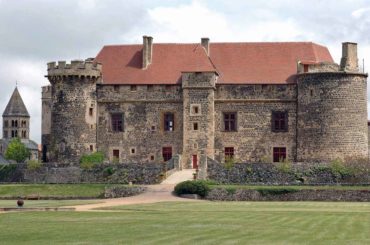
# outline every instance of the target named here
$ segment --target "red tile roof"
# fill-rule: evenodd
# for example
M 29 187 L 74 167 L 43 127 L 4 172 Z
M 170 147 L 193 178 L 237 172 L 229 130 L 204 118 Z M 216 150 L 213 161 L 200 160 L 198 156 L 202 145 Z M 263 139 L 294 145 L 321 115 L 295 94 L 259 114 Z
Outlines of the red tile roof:
M 96 61 L 103 64 L 103 84 L 175 84 L 181 82 L 181 72 L 187 72 L 216 71 L 219 75 L 218 84 L 278 84 L 295 83 L 294 77 L 297 70 L 297 61 L 318 63 L 319 62 L 334 62 L 327 48 L 310 42 L 282 42 L 280 43 L 210 43 L 210 58 L 206 55 L 205 51 L 200 44 L 153 44 L 152 64 L 149 65 L 147 69 L 142 69 L 142 45 L 122 45 L 104 46 L 97 56 Z

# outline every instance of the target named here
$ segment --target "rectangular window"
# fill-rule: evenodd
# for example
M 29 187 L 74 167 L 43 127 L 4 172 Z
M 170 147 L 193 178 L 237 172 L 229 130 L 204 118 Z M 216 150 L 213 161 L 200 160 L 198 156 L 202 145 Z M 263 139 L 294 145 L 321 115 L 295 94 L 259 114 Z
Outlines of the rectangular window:
M 174 131 L 174 114 L 172 113 L 165 113 L 164 116 L 164 130 L 167 131 Z
M 284 147 L 274 147 L 273 150 L 273 162 L 281 162 L 285 160 L 286 158 L 286 148 Z
M 8 121 L 6 119 L 4 122 L 4 127 L 8 127 Z
M 170 160 L 172 157 L 172 147 L 164 147 L 163 146 L 162 151 L 163 160 L 166 161 Z
M 93 152 L 93 145 L 90 145 L 90 151 Z
M 147 85 L 147 91 L 154 91 L 154 86 L 152 85 Z
M 234 112 L 232 113 L 228 112 L 223 114 L 224 118 L 224 130 L 227 131 L 236 131 L 236 113 Z
M 288 131 L 288 114 L 287 112 L 283 112 L 273 111 L 272 114 L 272 131 L 275 132 L 284 132 Z
M 93 116 L 93 108 L 89 108 L 89 115 L 92 116 Z
M 234 156 L 234 147 L 225 147 L 225 158 L 233 158 Z
M 130 91 L 134 91 L 133 92 L 137 91 L 137 86 L 135 85 L 131 85 L 130 87 Z
M 193 123 L 193 130 L 198 130 L 198 123 Z
M 119 160 L 119 156 L 120 154 L 119 150 L 115 149 L 114 151 L 113 149 L 113 159 L 115 159 Z
M 112 130 L 114 132 L 123 132 L 123 114 L 121 113 L 114 113 L 116 114 L 111 114 Z
M 114 85 L 113 88 L 115 92 L 119 92 L 119 85 Z

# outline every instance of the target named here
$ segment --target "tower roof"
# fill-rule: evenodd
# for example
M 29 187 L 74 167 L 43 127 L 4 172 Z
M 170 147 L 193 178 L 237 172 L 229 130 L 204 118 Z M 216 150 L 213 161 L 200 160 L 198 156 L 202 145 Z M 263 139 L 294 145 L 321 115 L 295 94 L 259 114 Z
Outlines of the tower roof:
M 27 110 L 19 92 L 17 88 L 18 87 L 16 87 L 10 99 L 2 116 L 4 117 L 9 116 L 15 116 L 30 117 L 30 116 Z

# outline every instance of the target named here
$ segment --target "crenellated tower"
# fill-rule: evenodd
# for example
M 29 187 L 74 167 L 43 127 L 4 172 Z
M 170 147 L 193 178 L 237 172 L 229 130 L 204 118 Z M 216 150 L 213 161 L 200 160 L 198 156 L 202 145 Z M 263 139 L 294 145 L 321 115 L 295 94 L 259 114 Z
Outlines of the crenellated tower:
M 50 103 L 50 136 L 44 146 L 47 150 L 47 154 L 50 161 L 56 161 L 59 163 L 77 164 L 81 156 L 86 153 L 96 151 L 96 112 L 97 108 L 96 95 L 96 84 L 100 82 L 101 76 L 101 65 L 95 62 L 91 59 L 87 59 L 86 61 L 76 60 L 71 61 L 69 65 L 65 61 L 53 62 L 48 63 L 48 73 L 47 77 L 51 84 Z M 45 96 L 45 110 L 47 110 L 47 103 L 48 99 Z M 47 123 L 48 119 L 46 117 L 42 122 Z

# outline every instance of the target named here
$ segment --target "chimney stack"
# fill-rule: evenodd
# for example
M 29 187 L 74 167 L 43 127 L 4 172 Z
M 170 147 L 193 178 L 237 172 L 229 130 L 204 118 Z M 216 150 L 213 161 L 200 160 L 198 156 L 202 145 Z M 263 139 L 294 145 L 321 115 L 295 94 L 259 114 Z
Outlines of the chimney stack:
M 142 68 L 145 69 L 152 63 L 152 54 L 153 38 L 150 36 L 143 36 L 143 53 L 142 62 L 143 60 Z
M 357 51 L 357 43 L 345 42 L 343 43 L 342 44 L 342 56 L 340 66 L 340 70 L 342 71 L 355 72 L 359 72 L 358 64 Z
M 208 38 L 201 38 L 201 44 L 205 50 L 208 57 L 210 55 L 209 44 L 210 39 Z

